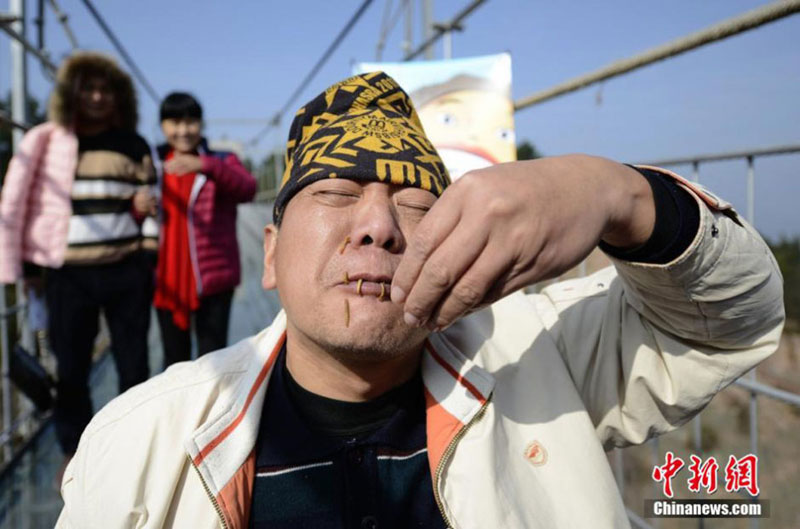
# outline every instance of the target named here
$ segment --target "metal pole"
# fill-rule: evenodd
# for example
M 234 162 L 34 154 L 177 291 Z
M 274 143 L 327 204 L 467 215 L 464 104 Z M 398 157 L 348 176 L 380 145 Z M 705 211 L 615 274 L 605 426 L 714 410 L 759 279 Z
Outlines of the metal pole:
M 26 47 L 18 39 L 12 39 L 10 44 L 11 60 L 11 119 L 20 123 L 26 123 L 27 81 Z M 3 426 L 4 430 L 10 429 L 12 422 L 12 408 L 9 372 L 10 339 L 8 321 L 4 316 L 0 324 L 3 346 L 1 367 L 2 373 L 2 396 Z M 10 14 L 18 19 L 10 25 L 10 29 L 25 38 L 25 0 L 10 0 L 9 4 Z M 24 131 L 15 127 L 12 132 L 13 151 L 18 151 Z M 9 461 L 12 455 L 11 443 L 5 443 L 3 447 L 4 460 Z M 3 285 L 0 306 L 5 311 L 6 303 L 5 288 Z
M 434 33 L 432 37 L 428 39 L 413 51 L 409 53 L 407 52 L 403 59 L 405 61 L 409 61 L 417 56 L 430 46 L 448 30 L 457 29 L 461 29 L 461 22 L 468 16 L 478 7 L 487 0 L 474 0 L 458 13 L 451 21 L 444 23 L 434 24 Z
M 44 0 L 38 0 L 37 5 L 37 16 L 34 20 L 37 27 L 37 44 L 39 49 L 44 49 Z
M 651 458 L 653 469 L 660 464 L 660 446 L 658 437 L 654 437 L 651 441 Z M 653 480 L 653 498 L 658 498 L 660 493 L 659 483 Z M 659 519 L 653 519 L 653 526 L 658 528 L 659 524 Z
M 26 108 L 27 98 L 27 61 L 24 44 L 13 38 L 10 43 L 11 57 L 11 75 L 12 79 L 11 88 L 11 117 L 13 121 L 20 123 L 28 123 Z M 11 15 L 19 17 L 17 21 L 10 24 L 12 30 L 25 38 L 25 0 L 10 0 L 9 6 Z M 12 133 L 13 150 L 17 150 L 24 133 L 22 130 L 16 128 Z
M 425 40 L 428 41 L 432 38 L 434 32 L 433 27 L 433 0 L 423 0 L 423 7 L 422 11 L 423 33 Z M 424 55 L 425 59 L 430 60 L 434 58 L 434 51 L 432 43 L 425 50 Z
M 758 439 L 758 416 L 757 393 L 751 390 L 750 397 L 749 408 L 750 452 L 757 457 Z M 748 222 L 755 227 L 754 210 L 755 178 L 754 175 L 754 158 L 752 155 L 747 157 L 747 212 Z M 758 518 L 751 518 L 750 527 L 754 529 L 758 529 L 759 523 Z M 755 367 L 749 373 L 750 381 L 757 382 Z
M 17 31 L 8 23 L 0 23 L 0 29 L 11 37 L 15 41 L 19 42 L 26 50 L 36 56 L 44 66 L 54 72 L 57 70 L 57 66 L 50 60 L 48 56 L 37 48 L 34 44 L 30 42 Z
M 748 167 L 747 174 L 747 221 L 753 226 L 755 226 L 754 211 L 754 198 L 755 190 L 754 167 L 754 157 L 751 155 L 747 157 L 747 163 Z
M 800 144 L 787 144 L 764 148 L 753 149 L 707 154 L 693 155 L 689 157 L 663 159 L 659 160 L 649 160 L 644 165 L 654 165 L 659 167 L 668 166 L 730 160 L 752 157 L 757 157 L 790 154 L 800 152 Z
M 405 54 L 409 53 L 413 45 L 413 8 L 414 0 L 410 0 L 406 2 L 405 27 L 405 38 L 403 42 L 403 50 Z
M 694 448 L 696 455 L 702 459 L 703 455 L 702 444 L 702 430 L 701 415 L 698 413 L 693 420 L 693 426 Z M 704 518 L 700 517 L 698 520 L 698 529 L 704 529 Z
M 2 356 L 0 363 L 0 368 L 2 371 L 2 381 L 3 431 L 9 431 L 12 423 L 11 416 L 10 381 L 8 377 L 9 366 L 10 344 L 8 317 L 4 315 L 0 317 L 0 345 Z M 6 289 L 5 285 L 0 285 L 0 307 L 4 311 L 7 304 L 6 299 Z M 3 443 L 3 458 L 4 462 L 8 462 L 11 458 L 12 452 L 11 453 L 10 443 Z
M 692 169 L 693 167 L 692 176 L 692 181 L 696 183 L 699 183 L 699 161 L 696 160 L 692 162 Z
M 452 59 L 452 31 L 446 31 L 443 36 L 443 59 Z

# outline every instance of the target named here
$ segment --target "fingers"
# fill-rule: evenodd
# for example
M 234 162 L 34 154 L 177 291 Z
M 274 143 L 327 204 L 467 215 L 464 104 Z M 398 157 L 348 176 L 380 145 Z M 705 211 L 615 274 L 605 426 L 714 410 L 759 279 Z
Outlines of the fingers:
M 178 175 L 182 175 L 193 171 L 190 157 L 183 155 L 176 155 L 176 156 L 164 163 L 165 170 L 170 173 Z
M 424 264 L 460 221 L 461 215 L 461 210 L 458 204 L 452 204 L 443 197 L 438 201 L 418 224 L 413 235 L 410 240 L 392 280 L 391 299 L 394 303 L 401 303 L 405 302 L 421 271 Z
M 448 315 L 454 312 L 462 313 L 479 302 L 490 285 L 483 285 L 481 275 L 474 274 L 463 277 L 485 251 L 488 241 L 488 233 L 469 223 L 462 223 L 442 241 L 424 263 L 407 295 L 404 308 L 406 323 L 413 326 L 431 322 L 431 315 L 446 299 L 450 301 L 446 305 Z
M 181 175 L 185 173 L 185 166 L 180 159 L 174 159 L 167 161 L 164 165 L 165 170 L 169 173 L 174 174 Z
M 497 293 L 497 286 L 511 266 L 510 262 L 502 257 L 502 253 L 488 245 L 484 251 L 466 272 L 460 277 L 449 291 L 442 297 L 438 306 L 428 319 L 428 326 L 432 329 L 444 329 L 466 314 L 491 303 L 500 297 Z

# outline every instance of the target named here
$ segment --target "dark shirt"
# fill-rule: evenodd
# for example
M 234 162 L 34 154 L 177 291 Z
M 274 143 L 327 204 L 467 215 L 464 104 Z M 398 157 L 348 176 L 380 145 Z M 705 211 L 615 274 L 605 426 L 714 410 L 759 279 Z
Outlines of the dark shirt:
M 420 373 L 409 381 L 374 400 L 362 403 L 336 401 L 309 392 L 294 381 L 286 368 L 284 347 L 278 358 L 267 389 L 256 448 L 256 471 L 249 527 L 255 529 L 356 529 L 412 528 L 443 529 L 445 525 L 434 498 L 426 444 L 426 421 L 424 395 Z

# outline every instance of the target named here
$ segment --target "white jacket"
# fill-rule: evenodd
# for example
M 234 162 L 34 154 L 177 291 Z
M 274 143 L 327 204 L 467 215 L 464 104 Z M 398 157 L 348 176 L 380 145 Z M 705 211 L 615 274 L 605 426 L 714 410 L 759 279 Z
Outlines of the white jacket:
M 698 235 L 683 255 L 665 266 L 621 262 L 586 278 L 555 284 L 534 295 L 514 294 L 430 337 L 421 364 L 426 393 L 428 454 L 436 498 L 449 525 L 455 528 L 613 528 L 630 526 L 603 449 L 639 443 L 680 426 L 706 405 L 714 394 L 776 350 L 784 319 L 781 277 L 774 259 L 760 237 L 725 204 L 696 190 L 701 212 Z M 62 490 L 65 505 L 58 522 L 58 528 L 247 528 L 250 507 L 260 415 L 270 372 L 285 335 L 286 317 L 281 312 L 266 330 L 235 345 L 192 362 L 179 364 L 112 401 L 97 414 L 83 435 L 77 454 L 65 472 Z

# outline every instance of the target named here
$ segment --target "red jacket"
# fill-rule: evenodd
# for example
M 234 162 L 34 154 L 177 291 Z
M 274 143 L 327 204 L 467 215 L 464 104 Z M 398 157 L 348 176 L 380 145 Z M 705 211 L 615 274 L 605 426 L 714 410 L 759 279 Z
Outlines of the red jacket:
M 256 192 L 256 182 L 234 153 L 208 150 L 204 140 L 198 148 L 203 164 L 202 172 L 197 174 L 191 194 L 187 219 L 192 266 L 199 298 L 232 289 L 240 283 L 240 262 L 236 231 L 237 204 L 252 200 Z M 169 150 L 169 146 L 159 146 L 158 153 L 162 162 Z M 161 245 L 165 244 L 162 236 Z

